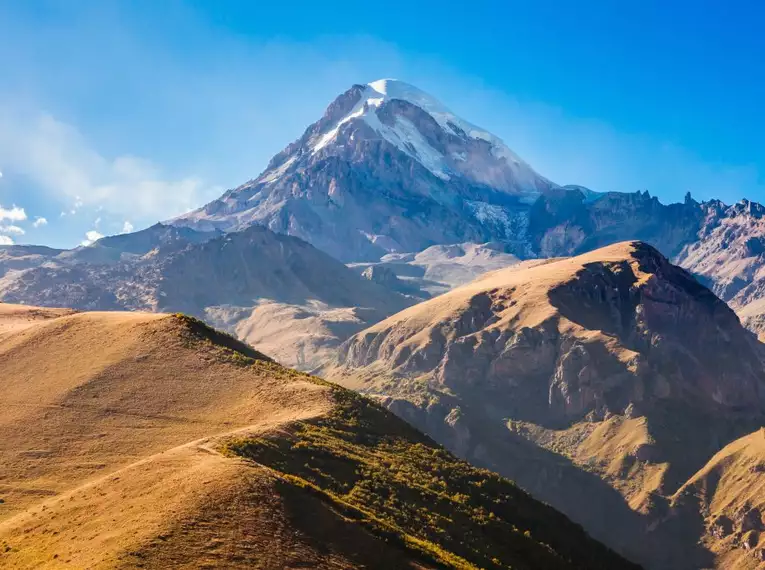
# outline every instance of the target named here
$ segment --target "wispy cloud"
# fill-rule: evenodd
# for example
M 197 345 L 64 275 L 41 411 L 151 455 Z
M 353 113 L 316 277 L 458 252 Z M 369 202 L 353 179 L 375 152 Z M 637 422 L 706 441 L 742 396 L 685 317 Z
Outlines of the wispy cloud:
M 44 217 L 43 217 L 37 216 L 39 217 L 36 217 L 33 223 L 33 228 L 38 228 L 44 226 L 48 224 L 48 220 Z
M 91 147 L 87 140 L 75 127 L 44 113 L 34 113 L 23 116 L 8 112 L 0 120 L 0 153 L 15 172 L 25 177 L 50 198 L 72 204 L 61 211 L 63 215 L 75 215 L 82 207 L 101 208 L 107 213 L 159 220 L 180 214 L 198 205 L 203 200 L 217 194 L 220 190 L 194 177 L 175 179 L 165 176 L 162 169 L 149 160 L 134 156 L 125 155 L 108 158 Z M 8 210 L 0 210 L 0 219 L 15 221 L 27 219 L 24 210 L 19 207 Z
M 14 206 L 9 209 L 4 208 L 0 205 L 0 221 L 6 220 L 12 222 L 18 222 L 23 221 L 27 219 L 27 215 L 24 209 L 18 207 L 14 205 Z
M 0 233 L 5 234 L 19 235 L 23 235 L 26 233 L 24 229 L 18 226 L 14 225 L 0 225 Z
M 105 236 L 94 230 L 90 231 L 86 232 L 86 239 L 81 242 L 81 246 L 88 246 L 92 244 Z

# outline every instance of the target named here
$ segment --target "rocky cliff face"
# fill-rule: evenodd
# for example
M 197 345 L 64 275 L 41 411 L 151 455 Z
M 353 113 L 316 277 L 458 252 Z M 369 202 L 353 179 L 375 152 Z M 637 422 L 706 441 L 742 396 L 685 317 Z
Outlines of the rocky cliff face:
M 730 206 L 716 200 L 698 203 L 688 195 L 683 203 L 664 205 L 646 192 L 630 194 L 610 193 L 592 198 L 575 188 L 562 188 L 547 192 L 538 199 L 531 209 L 529 231 L 530 248 L 543 258 L 581 253 L 625 239 L 638 239 L 653 245 L 678 265 L 688 270 L 741 315 L 746 325 L 756 332 L 763 332 L 765 305 L 757 302 L 765 297 L 765 221 L 765 206 L 746 200 Z
M 705 532 L 688 521 L 670 542 L 661 528 L 673 505 L 670 498 L 720 447 L 765 420 L 765 352 L 752 333 L 744 329 L 733 311 L 686 271 L 673 265 L 654 248 L 637 241 L 611 246 L 570 259 L 523 262 L 405 310 L 352 337 L 342 348 L 338 366 L 326 372 L 331 379 L 382 398 L 389 408 L 472 461 L 514 477 L 522 486 L 564 511 L 610 545 L 654 568 L 694 568 L 715 566 L 714 555 L 696 545 Z
M 687 195 L 685 203 L 665 205 L 647 192 L 624 193 L 612 192 L 593 196 L 587 194 L 577 187 L 564 187 L 547 193 L 539 198 L 532 208 L 529 237 L 533 249 L 541 257 L 550 257 L 570 255 L 592 250 L 613 243 L 626 240 L 640 240 L 651 244 L 668 257 L 675 256 L 686 243 L 696 241 L 705 208 Z
M 760 321 L 763 312 L 758 301 L 765 297 L 765 206 L 745 200 L 731 206 L 727 206 L 716 200 L 703 205 L 704 216 L 698 235 L 698 240 L 686 245 L 677 257 L 677 262 L 691 271 L 711 287 L 714 292 L 744 316 L 754 325 Z

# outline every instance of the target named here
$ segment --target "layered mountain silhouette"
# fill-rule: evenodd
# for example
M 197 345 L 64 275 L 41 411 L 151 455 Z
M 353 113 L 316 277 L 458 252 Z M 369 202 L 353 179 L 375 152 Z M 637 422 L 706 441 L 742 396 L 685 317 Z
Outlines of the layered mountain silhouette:
M 16 246 L 6 251 L 6 273 L 0 280 L 0 290 L 5 301 L 90 310 L 178 311 L 201 317 L 268 351 L 284 363 L 309 369 L 321 364 L 336 347 L 353 333 L 414 302 L 396 292 L 361 277 L 338 261 L 299 239 L 274 233 L 259 225 L 237 233 L 203 232 L 159 224 L 140 232 L 101 239 L 92 246 L 65 252 L 50 250 L 34 254 L 35 249 Z
M 300 138 L 276 155 L 260 175 L 199 209 L 139 232 L 106 238 L 71 251 L 29 246 L 0 246 L 0 299 L 44 308 L 8 308 L 0 346 L 53 327 L 33 345 L 68 339 L 52 353 L 73 367 L 72 357 L 93 346 L 111 356 L 69 379 L 76 383 L 97 370 L 98 383 L 63 387 L 40 406 L 73 414 L 70 397 L 84 410 L 118 410 L 119 422 L 191 422 L 184 436 L 150 445 L 153 454 L 172 447 L 171 463 L 197 466 L 198 438 L 213 437 L 214 469 L 231 469 L 240 486 L 210 486 L 210 501 L 162 511 L 174 535 L 149 522 L 139 543 L 125 536 L 69 554 L 88 567 L 99 550 L 156 567 L 215 556 L 216 542 L 199 529 L 219 527 L 264 546 L 262 527 L 233 528 L 229 518 L 258 519 L 242 492 L 256 487 L 279 498 L 267 508 L 281 524 L 271 565 L 418 567 L 557 567 L 629 567 L 572 529 L 586 553 L 526 522 L 532 541 L 497 547 L 508 527 L 483 520 L 491 494 L 473 493 L 484 485 L 513 502 L 516 496 L 485 472 L 475 472 L 382 410 L 278 366 L 259 353 L 366 393 L 464 459 L 502 474 L 567 515 L 624 556 L 654 569 L 759 568 L 765 563 L 764 476 L 765 354 L 754 333 L 765 333 L 765 207 L 746 200 L 729 206 L 717 200 L 664 204 L 647 192 L 600 192 L 547 180 L 487 131 L 455 115 L 433 97 L 404 82 L 385 80 L 350 87 Z M 200 380 L 183 391 L 163 368 L 142 369 L 143 354 L 105 340 L 141 329 L 136 346 L 155 337 L 176 348 L 192 322 L 171 317 L 74 315 L 53 307 L 99 310 L 179 311 L 195 315 L 253 345 L 259 354 L 203 327 L 208 342 L 181 357 L 184 372 L 209 380 L 234 369 L 207 371 L 223 342 L 265 378 L 288 419 L 265 412 L 256 436 L 220 438 L 202 426 L 250 429 L 260 387 L 229 394 Z M 123 467 L 106 456 L 122 444 L 96 419 L 90 438 L 64 430 L 66 451 L 105 453 L 74 467 L 61 464 L 61 480 L 30 467 L 49 447 L 25 442 L 30 455 L 12 455 L 17 443 L 6 434 L 8 466 L 20 515 L 39 495 L 64 493 L 63 481 Z M 24 538 L 26 527 L 70 537 L 89 532 L 87 511 L 102 496 L 130 496 L 136 488 L 100 481 L 70 508 L 45 514 L 48 526 L 28 527 L 40 509 L 0 536 L 12 553 L 26 543 L 39 556 L 63 555 Z M 168 406 L 145 417 L 126 405 L 139 394 L 124 386 L 101 407 L 98 384 L 136 373 L 170 381 Z M 283 481 L 332 504 L 320 521 L 359 538 L 358 549 L 343 549 L 327 535 L 299 523 L 308 500 Z M 36 433 L 37 416 L 20 425 L 42 443 L 83 418 L 66 415 Z M 191 393 L 201 407 L 220 401 L 213 420 L 197 411 L 176 418 L 171 409 Z M 163 470 L 156 457 L 125 443 L 126 453 L 154 477 Z M 37 370 L 29 356 L 27 372 L 14 368 L 13 390 L 52 373 L 49 367 Z M 425 455 L 442 458 L 444 487 L 425 476 Z M 211 478 L 168 471 L 168 479 L 198 487 Z M 253 484 L 248 461 L 262 464 L 273 479 Z M 67 331 L 87 322 L 89 336 L 68 338 Z M 457 535 L 431 521 L 460 520 Z M 535 512 L 535 503 L 526 498 L 509 510 Z M 550 544 L 550 559 L 539 558 L 538 543 Z M 249 560 L 248 555 L 226 542 L 220 548 Z M 59 528 L 63 515 L 85 527 Z M 218 464 L 220 450 L 241 462 Z M 151 502 L 169 496 L 168 488 L 158 488 Z M 419 509 L 422 501 L 442 505 L 435 511 Z M 240 497 L 231 512 L 222 497 Z M 363 520 L 362 531 L 350 529 L 349 520 Z M 388 441 L 387 429 L 407 440 Z M 409 484 L 428 490 L 424 499 Z M 497 562 L 485 556 L 498 547 Z
M 0 422 L 0 565 L 4 568 L 326 568 L 518 568 L 585 569 L 638 568 L 587 536 L 580 527 L 503 478 L 460 461 L 413 428 L 369 400 L 318 379 L 286 369 L 238 341 L 188 317 L 140 313 L 65 313 L 40 308 L 0 305 L 0 364 L 3 394 Z
M 712 457 L 727 444 L 765 423 L 765 346 L 743 327 L 733 311 L 686 271 L 669 263 L 656 249 L 641 242 L 625 242 L 567 259 L 526 262 L 490 273 L 465 286 L 405 310 L 352 337 L 342 348 L 337 367 L 327 371 L 327 378 L 382 399 L 387 406 L 465 458 L 502 473 L 584 525 L 592 534 L 651 568 L 730 567 L 720 561 L 741 558 L 740 568 L 756 567 L 765 549 L 765 536 L 744 536 L 735 528 L 742 516 L 751 517 L 756 528 L 762 528 L 762 499 L 753 499 L 765 483 L 765 471 L 749 471 L 750 492 L 727 504 L 713 496 L 722 489 L 703 487 L 708 495 L 690 507 L 688 496 L 713 472 L 725 479 L 764 462 L 757 433 L 750 436 L 752 450 L 746 468 Z M 715 530 L 718 518 L 731 521 L 725 533 Z M 714 503 L 714 513 L 705 506 Z
M 91 246 L 68 251 L 31 246 L 0 246 L 0 298 L 34 304 L 76 306 L 83 309 L 130 308 L 152 309 L 163 304 L 133 298 L 147 276 L 132 267 L 157 252 L 162 258 L 181 249 L 256 226 L 305 240 L 336 259 L 369 271 L 365 278 L 415 300 L 441 293 L 501 263 L 578 254 L 612 243 L 635 239 L 643 240 L 698 277 L 738 311 L 751 329 L 759 332 L 764 309 L 760 269 L 764 264 L 761 223 L 763 206 L 746 200 L 730 207 L 718 201 L 697 202 L 688 194 L 683 203 L 665 205 L 647 193 L 594 192 L 578 185 L 559 186 L 533 170 L 497 137 L 454 114 L 435 98 L 402 81 L 384 80 L 353 86 L 329 105 L 323 117 L 309 127 L 301 137 L 273 158 L 262 175 L 228 192 L 212 203 L 168 223 L 133 234 L 104 238 Z M 328 340 L 315 344 L 285 339 L 286 348 L 277 355 L 283 362 L 309 369 L 324 362 L 345 334 L 388 313 L 389 301 L 364 305 L 371 314 L 359 317 L 351 306 L 327 302 L 320 291 L 268 306 L 252 317 L 252 301 L 213 309 L 199 302 L 186 309 L 254 343 L 264 342 L 263 336 L 249 333 L 276 315 Z M 50 298 L 22 281 L 46 281 L 53 267 L 76 264 L 79 269 L 57 275 L 80 290 Z M 423 251 L 433 246 L 461 247 L 468 252 L 458 264 L 452 252 Z M 477 244 L 491 244 L 487 250 L 504 253 L 502 260 L 472 253 Z M 115 286 L 102 283 L 103 278 L 114 281 L 115 265 L 129 268 Z M 272 300 L 272 291 L 253 291 L 252 298 Z

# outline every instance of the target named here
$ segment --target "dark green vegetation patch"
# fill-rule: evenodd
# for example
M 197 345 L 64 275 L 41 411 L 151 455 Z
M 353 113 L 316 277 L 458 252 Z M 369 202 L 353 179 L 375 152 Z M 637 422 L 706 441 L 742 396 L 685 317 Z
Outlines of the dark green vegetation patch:
M 637 568 L 588 536 L 583 529 L 555 510 L 535 500 L 511 482 L 491 472 L 476 468 L 458 459 L 407 424 L 365 398 L 342 389 L 334 389 L 335 406 L 331 414 L 315 421 L 295 422 L 289 431 L 266 437 L 230 441 L 226 450 L 271 468 L 290 486 L 321 498 L 346 519 L 355 521 L 369 532 L 408 551 L 426 565 L 459 569 L 608 569 Z

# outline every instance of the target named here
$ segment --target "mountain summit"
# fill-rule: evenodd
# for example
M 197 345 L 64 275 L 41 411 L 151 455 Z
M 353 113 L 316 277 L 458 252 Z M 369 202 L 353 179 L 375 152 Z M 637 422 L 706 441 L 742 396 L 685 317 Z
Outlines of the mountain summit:
M 178 218 L 174 223 L 199 229 L 234 231 L 257 223 L 277 232 L 297 236 L 344 261 L 376 260 L 388 252 L 419 251 L 435 243 L 485 242 L 495 240 L 514 242 L 525 235 L 530 205 L 554 184 L 535 172 L 497 137 L 454 115 L 439 101 L 414 86 L 396 80 L 384 79 L 364 85 L 355 85 L 332 102 L 321 119 L 308 127 L 303 136 L 275 156 L 261 175 L 198 210 Z M 518 254 L 528 254 L 525 240 L 518 245 Z

